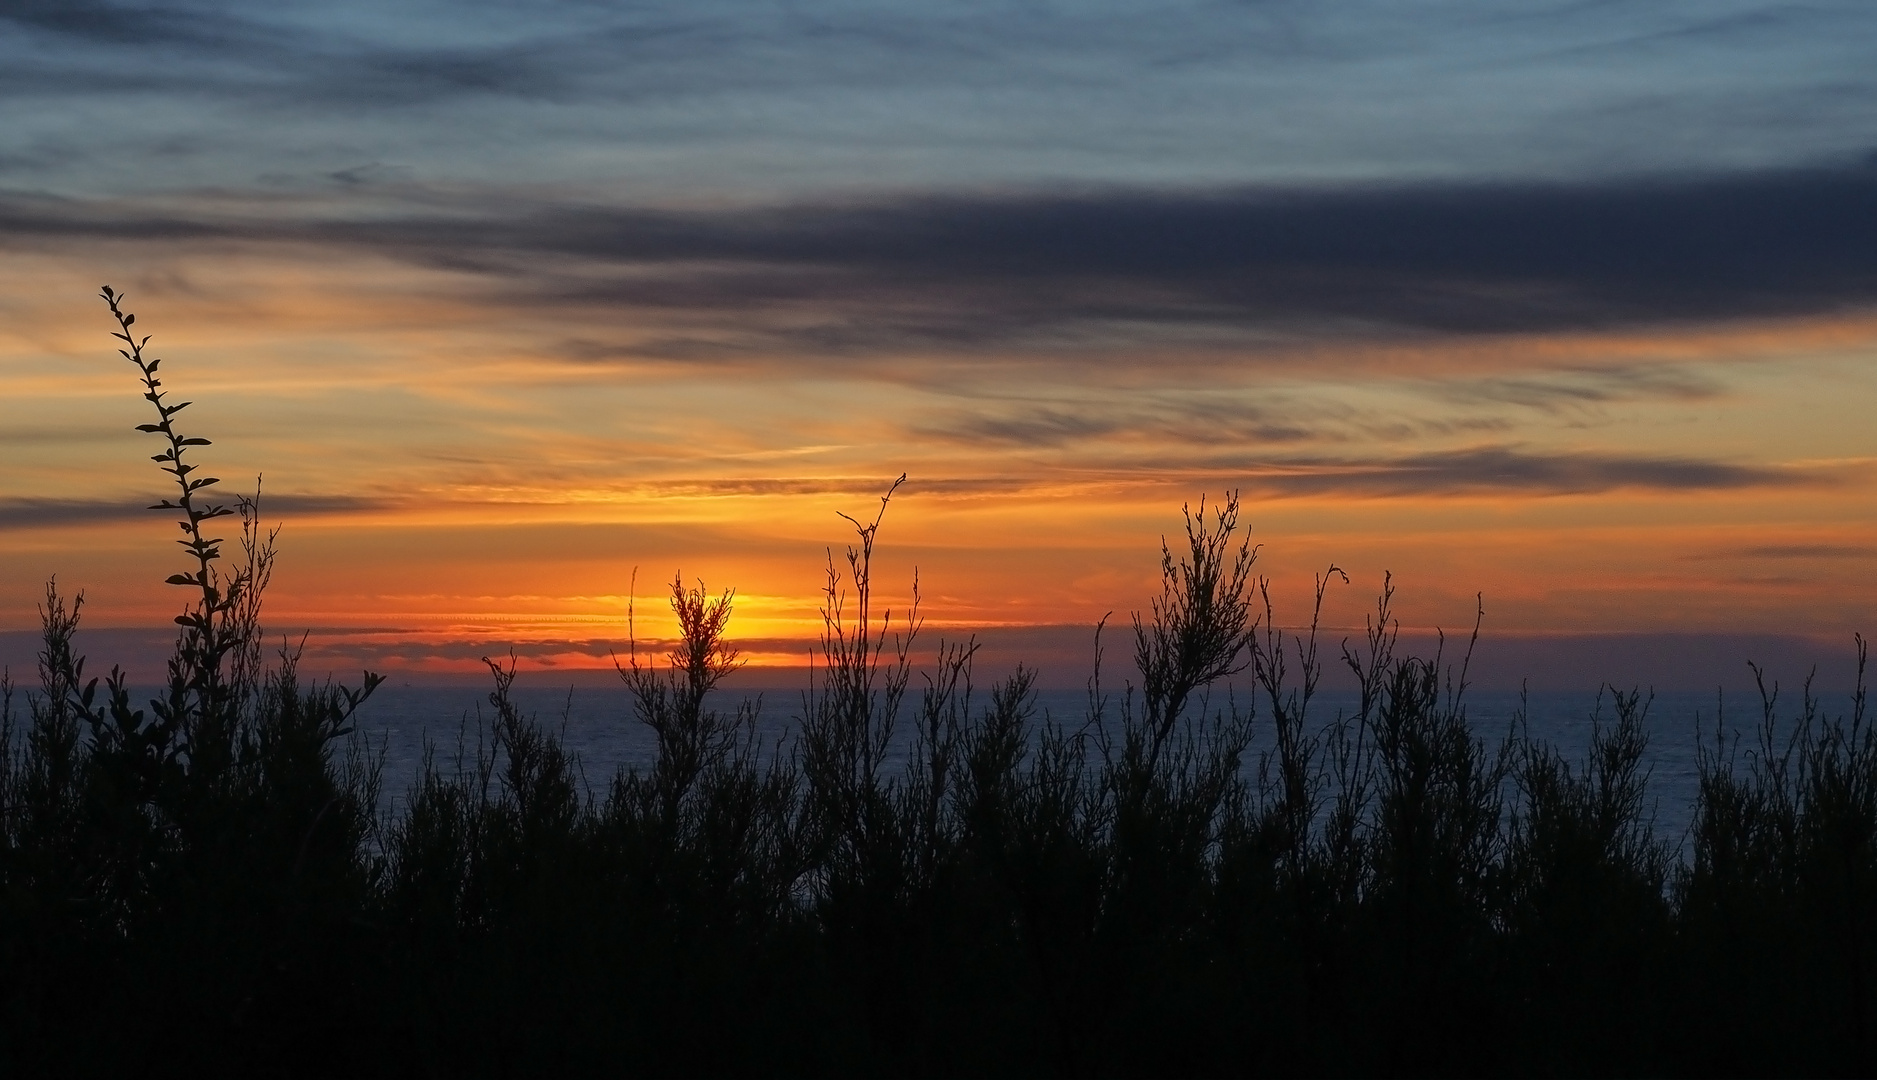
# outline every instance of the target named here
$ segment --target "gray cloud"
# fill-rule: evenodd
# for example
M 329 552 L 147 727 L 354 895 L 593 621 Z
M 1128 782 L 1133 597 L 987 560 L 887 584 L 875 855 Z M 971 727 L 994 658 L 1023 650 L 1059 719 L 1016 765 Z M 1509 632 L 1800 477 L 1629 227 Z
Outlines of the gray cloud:
M 937 5 L 877 0 L 811 5 L 695 0 L 613 4 L 552 1 L 379 6 L 262 4 L 256 0 L 0 0 L 0 98 L 16 107 L 0 155 L 30 162 L 47 190 L 136 194 L 202 185 L 222 190 L 313 185 L 362 161 L 392 161 L 433 180 L 651 193 L 649 197 L 798 198 L 818 191 L 903 190 L 912 185 L 968 189 L 1064 183 L 1212 184 L 1330 178 L 1591 177 L 1686 168 L 1717 170 L 1848 160 L 1860 154 L 1877 83 L 1869 65 L 1872 25 L 1860 4 L 1671 0 L 1629 5 L 1543 0 L 1511 9 L 1485 0 L 1402 6 L 1389 0 L 1233 3 L 1197 0 L 1043 6 L 1023 0 Z M 159 156 L 181 139 L 190 153 Z
M 769 495 L 842 495 L 865 499 L 878 498 L 892 482 L 889 476 L 789 477 L 728 477 L 678 478 L 648 481 L 635 485 L 639 490 L 672 495 L 764 496 Z M 96 523 L 162 520 L 164 512 L 149 510 L 149 497 L 117 499 L 0 498 L 0 532 Z M 299 517 L 384 512 L 407 504 L 399 499 L 340 495 L 299 495 L 267 493 L 262 500 L 262 521 L 290 520 Z M 1014 477 L 915 477 L 902 489 L 906 494 L 969 495 L 1022 491 L 1033 482 Z M 536 501 L 458 499 L 448 504 L 460 508 L 539 509 L 565 508 L 574 505 L 548 499 Z M 666 543 L 695 548 L 702 540 L 698 530 L 688 527 L 665 539 Z M 570 535 L 582 526 L 559 523 L 541 528 Z M 221 502 L 233 508 L 233 492 Z M 631 526 L 636 532 L 646 532 L 642 526 Z M 483 543 L 478 537 L 466 542 Z
M 1877 549 L 1869 547 L 1817 544 L 1801 545 L 1766 545 L 1747 548 L 1741 554 L 1755 558 L 1782 559 L 1828 558 L 1866 558 L 1877 554 Z
M 1694 458 L 1578 452 L 1542 452 L 1508 446 L 1482 446 L 1457 450 L 1392 456 L 1344 457 L 1244 452 L 1204 454 L 1102 463 L 1095 457 L 1077 458 L 1084 468 L 1098 468 L 1116 484 L 1219 483 L 1277 496 L 1341 494 L 1371 497 L 1395 497 L 1511 493 L 1533 495 L 1593 494 L 1624 488 L 1669 492 L 1816 486 L 1831 483 L 1829 477 L 1804 471 L 1751 466 Z M 647 486 L 675 492 L 722 494 L 839 494 L 860 497 L 877 496 L 886 488 L 882 478 L 779 478 L 751 479 L 674 479 Z M 1050 483 L 1048 473 L 1032 472 L 1028 478 L 913 477 L 907 493 L 957 494 L 1008 493 Z
M 237 45 L 251 36 L 252 24 L 223 12 L 177 5 L 141 5 L 133 7 L 87 0 L 0 0 L 0 20 L 71 39 L 96 43 L 145 47 L 181 43 L 212 48 Z
M 982 404 L 974 408 L 954 411 L 915 428 L 915 434 L 961 443 L 1036 448 L 1141 439 L 1204 446 L 1227 441 L 1239 444 L 1292 443 L 1339 436 L 1336 427 L 1324 421 L 1322 406 L 1308 411 L 1318 418 L 1313 424 L 1299 423 L 1292 414 L 1305 411 L 1294 407 L 1280 410 L 1248 402 L 1189 397 L 1181 399 L 1124 404 L 1083 402 L 1035 405 Z
M 1686 491 L 1805 486 L 1826 482 L 1808 473 L 1688 458 L 1589 453 L 1538 453 L 1500 445 L 1379 459 L 1341 459 L 1313 457 L 1215 459 L 1207 464 L 1213 474 L 1244 484 L 1248 489 L 1299 495 L 1341 494 L 1379 496 L 1442 495 L 1513 493 L 1546 495 L 1589 494 L 1627 488 L 1666 491 Z
M 236 94 L 248 104 L 291 104 L 299 109 L 352 105 L 407 105 L 463 95 L 501 95 L 529 98 L 565 93 L 570 88 L 568 54 L 593 50 L 592 39 L 512 38 L 487 44 L 447 46 L 363 35 L 338 20 L 311 24 L 271 18 L 265 8 L 246 13 L 234 5 L 159 4 L 130 7 L 87 0 L 0 0 L 0 20 L 50 37 L 51 49 L 23 50 L 0 83 L 10 93 L 43 97 L 165 92 L 194 96 Z
M 680 329 L 650 348 L 674 360 L 734 359 L 756 348 L 848 357 L 923 347 L 963 353 L 1029 347 L 1095 352 L 1151 341 L 1175 347 L 1245 348 L 1279 335 L 1486 334 L 1610 329 L 1861 310 L 1877 303 L 1877 168 L 1858 168 L 1581 185 L 1431 185 L 1322 189 L 1142 190 L 930 196 L 708 211 L 531 203 L 513 195 L 430 197 L 422 207 L 298 216 L 277 205 L 266 216 L 204 207 L 198 213 L 15 195 L 0 199 L 0 236 L 22 242 L 91 237 L 177 242 L 308 243 L 371 251 L 479 277 L 496 303 L 661 312 Z M 1639 394 L 1702 397 L 1713 388 L 1649 371 L 1543 382 L 1485 382 L 1465 392 L 1498 401 L 1584 401 Z M 712 315 L 738 312 L 734 331 Z M 682 331 L 692 315 L 711 331 Z
M 163 512 L 150 510 L 150 496 L 122 499 L 74 499 L 15 497 L 0 498 L 0 530 L 17 530 L 99 522 L 150 519 Z M 262 500 L 263 519 L 304 515 L 356 513 L 383 509 L 392 504 L 383 500 L 339 495 L 300 495 L 267 493 Z M 233 508 L 235 492 L 229 491 L 224 498 L 214 499 Z
M 1386 457 L 1336 457 L 1325 455 L 1199 452 L 1176 458 L 1144 458 L 1116 464 L 1106 474 L 1117 484 L 1219 482 L 1276 496 L 1341 494 L 1371 497 L 1394 497 L 1510 493 L 1533 495 L 1589 494 L 1627 488 L 1669 492 L 1810 486 L 1831 482 L 1822 474 L 1689 458 L 1587 453 L 1543 453 L 1505 446 L 1483 446 L 1459 450 Z M 638 484 L 642 490 L 681 495 L 839 495 L 869 500 L 883 493 L 891 480 L 883 476 L 791 477 L 676 477 Z M 149 519 L 158 515 L 136 499 L 0 498 L 0 531 Z M 1018 493 L 1050 482 L 1047 472 L 1007 476 L 913 476 L 903 490 L 906 495 L 965 496 Z M 262 504 L 265 521 L 303 516 L 377 512 L 397 507 L 395 500 L 347 496 L 267 494 Z M 1753 548 L 1739 553 L 1715 553 L 1701 558 L 1855 558 L 1869 554 L 1869 549 L 1815 545 Z M 1050 432 L 1029 431 L 1014 423 L 1006 431 L 1007 445 L 1041 449 L 1056 445 Z M 458 501 L 452 505 L 546 508 L 563 504 Z M 563 535 L 578 527 L 564 524 L 551 527 Z M 1218 444 L 1219 440 L 1194 440 L 1195 448 Z M 700 538 L 687 532 L 687 544 L 695 545 Z M 1224 441 L 1241 445 L 1247 440 L 1234 436 Z M 1268 442 L 1291 441 L 1282 433 Z
M 1710 376 L 1684 368 L 1652 366 L 1632 366 L 1555 372 L 1539 375 L 1491 377 L 1445 381 L 1429 389 L 1439 398 L 1463 404 L 1510 404 L 1555 414 L 1576 411 L 1624 401 L 1645 400 L 1700 401 L 1719 397 L 1724 388 Z
M 559 209 L 481 226 L 478 242 L 439 244 L 433 225 L 393 226 L 375 242 L 416 259 L 459 254 L 466 245 L 485 257 L 554 256 L 601 268 L 611 265 L 668 266 L 676 272 L 649 280 L 612 277 L 568 290 L 566 297 L 684 308 L 851 299 L 878 309 L 916 335 L 905 314 L 932 315 L 934 303 L 973 309 L 975 324 L 1010 329 L 1053 319 L 1163 325 L 1318 323 L 1335 319 L 1460 333 L 1622 326 L 1659 321 L 1816 313 L 1877 300 L 1877 169 L 1581 187 L 1419 187 L 1333 191 L 1147 192 L 935 198 L 843 207 L 797 207 L 713 215 Z
M 1851 560 L 1877 557 L 1877 548 L 1865 546 L 1824 544 L 1754 545 L 1733 551 L 1714 551 L 1683 556 L 1688 561 L 1788 560 L 1833 559 Z

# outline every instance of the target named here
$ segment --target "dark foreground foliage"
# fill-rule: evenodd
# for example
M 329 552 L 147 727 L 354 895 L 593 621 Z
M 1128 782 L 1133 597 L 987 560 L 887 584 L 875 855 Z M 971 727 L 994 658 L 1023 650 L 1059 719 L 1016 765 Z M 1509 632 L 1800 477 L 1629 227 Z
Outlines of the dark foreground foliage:
M 1188 517 L 1184 545 L 1163 553 L 1163 594 L 1132 626 L 1133 672 L 1113 697 L 1093 683 L 1084 716 L 1038 716 L 1029 670 L 974 689 L 971 644 L 944 647 L 922 675 L 911 652 L 919 620 L 870 610 L 875 517 L 827 577 L 820 665 L 785 746 L 758 742 L 752 705 L 725 712 L 715 687 L 738 663 L 725 638 L 731 598 L 672 584 L 684 641 L 667 659 L 629 655 L 620 674 L 660 747 L 656 766 L 591 787 L 553 730 L 515 708 L 511 665 L 490 664 L 495 686 L 481 740 L 427 767 L 394 816 L 379 818 L 378 770 L 349 723 L 370 690 L 302 683 L 290 649 L 265 665 L 258 612 L 274 549 L 244 500 L 240 568 L 224 575 L 201 489 L 154 374 L 120 320 L 155 407 L 192 570 L 171 580 L 191 592 L 163 697 L 135 709 L 120 674 L 89 680 L 74 643 L 80 604 L 48 588 L 37 693 L 5 691 L 0 790 L 0 1067 L 9 1075 L 132 1073 L 347 1075 L 620 1075 L 1871 1074 L 1872 974 L 1877 944 L 1877 752 L 1860 679 L 1849 716 L 1826 716 L 1809 690 L 1785 713 L 1769 687 L 1757 732 L 1744 743 L 1717 726 L 1700 760 L 1699 805 L 1684 861 L 1653 833 L 1641 695 L 1617 692 L 1584 760 L 1569 760 L 1519 730 L 1487 740 L 1466 720 L 1464 661 L 1399 655 L 1385 587 L 1366 637 L 1340 653 L 1363 689 L 1354 715 L 1314 717 L 1318 636 L 1277 631 L 1232 499 Z M 1242 671 L 1259 690 L 1255 707 L 1219 706 L 1207 689 Z M 1270 751 L 1248 760 L 1252 725 L 1268 725 Z M 913 725 L 911 755 L 891 752 L 895 724 Z

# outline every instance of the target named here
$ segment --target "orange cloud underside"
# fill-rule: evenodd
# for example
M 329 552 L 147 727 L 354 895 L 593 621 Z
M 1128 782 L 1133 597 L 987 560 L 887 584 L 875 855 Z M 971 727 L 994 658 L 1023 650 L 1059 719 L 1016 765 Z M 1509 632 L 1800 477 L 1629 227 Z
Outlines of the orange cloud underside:
M 102 306 L 89 299 L 107 255 L 132 264 L 121 278 L 179 396 L 199 401 L 184 417 L 217 442 L 201 455 L 230 485 L 261 472 L 287 523 L 269 610 L 277 628 L 309 627 L 331 654 L 354 645 L 419 670 L 473 667 L 464 643 L 525 642 L 533 662 L 590 667 L 624 639 L 630 598 L 645 640 L 671 634 L 663 593 L 673 575 L 739 591 L 734 625 L 756 663 L 797 664 L 819 629 L 819 586 L 853 531 L 837 513 L 870 519 L 892 474 L 912 476 L 883 526 L 876 580 L 894 608 L 905 608 L 915 568 L 931 627 L 1079 624 L 1144 606 L 1155 585 L 1161 534 L 1177 539 L 1181 502 L 1239 487 L 1284 621 L 1301 621 L 1314 574 L 1335 562 L 1358 580 L 1332 593 L 1330 622 L 1358 625 L 1384 570 L 1394 571 L 1409 624 L 1463 626 L 1483 593 L 1488 627 L 1506 631 L 1737 630 L 1826 633 L 1869 628 L 1877 600 L 1877 496 L 1869 418 L 1877 401 L 1877 317 L 1864 316 L 1631 333 L 1384 343 L 1335 339 L 1222 356 L 1216 351 L 1112 357 L 1082 368 L 1052 357 L 887 356 L 841 363 L 762 355 L 696 365 L 631 350 L 661 333 L 656 313 L 588 311 L 543 316 L 477 305 L 459 276 L 370 261 L 183 251 L 160 262 L 101 246 L 92 252 L 22 253 L 0 264 L 0 371 L 11 391 L 0 623 L 27 628 L 46 576 L 86 592 L 95 625 L 160 624 L 181 600 L 158 583 L 180 560 L 162 519 L 111 512 L 162 494 L 129 366 L 111 356 Z M 603 363 L 570 360 L 564 340 L 611 335 L 625 358 Z

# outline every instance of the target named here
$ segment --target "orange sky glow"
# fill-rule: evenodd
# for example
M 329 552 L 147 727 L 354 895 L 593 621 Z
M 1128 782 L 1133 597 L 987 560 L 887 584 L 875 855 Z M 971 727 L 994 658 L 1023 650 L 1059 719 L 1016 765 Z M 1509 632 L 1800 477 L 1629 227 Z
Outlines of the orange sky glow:
M 161 495 L 131 367 L 113 354 L 97 284 L 126 290 L 195 432 L 216 440 L 202 458 L 232 494 L 263 474 L 269 516 L 285 523 L 268 622 L 281 631 L 311 630 L 311 654 L 341 670 L 357 662 L 408 674 L 474 671 L 482 651 L 514 642 L 533 664 L 560 670 L 609 667 L 636 595 L 638 635 L 654 644 L 672 630 L 662 591 L 673 575 L 738 592 L 733 630 L 755 666 L 801 665 L 815 636 L 825 562 L 851 535 L 837 512 L 869 517 L 892 475 L 910 475 L 882 528 L 878 578 L 892 606 L 903 607 L 916 568 L 930 632 L 958 636 L 977 628 L 1084 627 L 1143 606 L 1155 585 L 1159 537 L 1177 532 L 1182 503 L 1239 489 L 1284 623 L 1303 621 L 1313 575 L 1334 562 L 1354 578 L 1329 596 L 1328 623 L 1359 626 L 1385 570 L 1395 573 L 1404 625 L 1466 629 L 1481 593 L 1490 634 L 1770 633 L 1846 642 L 1877 610 L 1877 459 L 1869 423 L 1877 397 L 1877 314 L 1745 319 L 1624 330 L 1391 338 L 1354 333 L 1243 343 L 1117 340 L 1063 355 L 905 349 L 850 362 L 767 349 L 760 337 L 709 365 L 676 362 L 657 345 L 679 331 L 670 312 L 589 303 L 546 316 L 501 302 L 474 275 L 281 246 L 234 250 L 95 241 L 14 253 L 3 265 L 0 373 L 9 387 L 9 514 L 0 530 L 3 628 L 28 631 L 46 578 L 86 593 L 90 626 L 160 626 L 180 601 L 161 581 L 179 559 L 162 515 L 115 512 Z M 723 315 L 704 330 L 733 342 L 755 323 L 813 319 L 812 309 Z M 609 343 L 579 360 L 569 340 Z

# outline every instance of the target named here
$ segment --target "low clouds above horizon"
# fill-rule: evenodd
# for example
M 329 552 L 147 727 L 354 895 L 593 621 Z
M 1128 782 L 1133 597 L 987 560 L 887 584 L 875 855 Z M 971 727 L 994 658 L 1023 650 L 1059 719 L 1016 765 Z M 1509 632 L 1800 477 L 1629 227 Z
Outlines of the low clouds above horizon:
M 1219 477 L 1255 496 L 1340 496 L 1374 498 L 1462 495 L 1588 495 L 1620 490 L 1687 492 L 1831 486 L 1838 478 L 1819 470 L 1769 468 L 1693 458 L 1572 452 L 1545 453 L 1504 446 L 1480 446 L 1460 450 L 1348 459 L 1306 455 L 1262 456 L 1234 453 L 1170 461 L 1156 469 L 1152 461 L 1111 466 L 1115 485 L 1125 485 L 1132 479 L 1158 484 Z M 137 496 L 118 499 L 0 498 L 0 532 L 147 520 L 152 516 Z M 680 478 L 639 485 L 639 490 L 684 495 L 844 495 L 866 499 L 882 486 L 878 477 L 826 478 Z M 264 504 L 267 520 L 392 513 L 412 508 L 408 500 L 347 495 L 268 495 Z M 1009 477 L 957 478 L 922 476 L 908 486 L 907 495 L 1020 495 L 1031 486 Z M 588 516 L 611 517 L 606 504 L 542 502 L 538 506 L 587 511 Z M 484 504 L 514 508 L 521 504 L 507 502 Z
M 280 588 L 316 626 L 386 610 L 435 629 L 581 617 L 642 554 L 747 587 L 766 636 L 820 632 L 801 569 L 902 470 L 913 477 L 894 519 L 934 573 L 934 604 L 996 623 L 1067 622 L 1141 600 L 1174 507 L 1205 490 L 1243 489 L 1285 574 L 1327 558 L 1420 576 L 1434 605 L 1497 589 L 1512 626 L 1555 630 L 1853 626 L 1877 595 L 1870 413 L 1877 391 L 1877 18 L 1867 0 L 1480 1 L 1096 0 L 1079 5 L 891 0 L 282 0 L 0 0 L 0 362 L 13 404 L 0 521 L 12 611 L 28 613 L 45 577 L 128 584 L 156 486 L 128 367 L 111 355 L 97 285 L 127 291 L 223 477 L 267 476 L 270 512 L 300 522 Z M 121 612 L 169 611 L 155 583 Z

